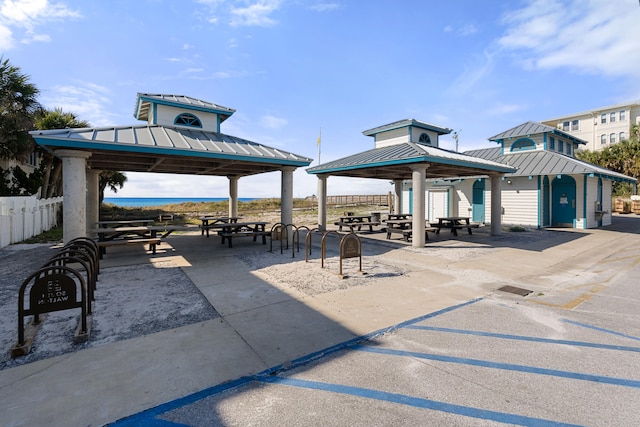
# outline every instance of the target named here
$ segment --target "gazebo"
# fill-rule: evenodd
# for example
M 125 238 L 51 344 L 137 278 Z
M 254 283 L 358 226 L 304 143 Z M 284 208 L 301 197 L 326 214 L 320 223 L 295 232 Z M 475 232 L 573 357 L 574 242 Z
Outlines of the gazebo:
M 293 173 L 296 168 L 310 165 L 312 159 L 243 139 L 221 133 L 220 124 L 232 115 L 235 110 L 186 96 L 175 95 L 138 93 L 134 117 L 148 122 L 142 125 L 35 131 L 30 132 L 37 143 L 63 160 L 63 234 L 65 242 L 77 237 L 88 235 L 99 218 L 99 173 L 104 170 L 200 175 L 205 176 L 226 176 L 229 180 L 229 216 L 237 216 L 238 202 L 238 181 L 241 177 L 275 171 L 281 171 L 281 222 L 292 223 L 293 197 Z
M 401 213 L 402 181 L 411 180 L 413 186 L 412 199 L 412 226 L 413 232 L 412 247 L 423 247 L 425 243 L 425 179 L 431 179 L 478 176 L 490 176 L 492 193 L 491 206 L 491 235 L 500 234 L 501 222 L 501 177 L 507 173 L 514 173 L 516 169 L 507 165 L 439 148 L 438 143 L 439 135 L 449 134 L 452 130 L 413 119 L 405 119 L 365 131 L 364 135 L 374 137 L 376 148 L 306 169 L 307 172 L 318 176 L 318 198 L 319 204 L 318 221 L 320 230 L 326 230 L 327 177 L 334 176 L 383 179 L 393 181 L 395 189 L 394 213 Z

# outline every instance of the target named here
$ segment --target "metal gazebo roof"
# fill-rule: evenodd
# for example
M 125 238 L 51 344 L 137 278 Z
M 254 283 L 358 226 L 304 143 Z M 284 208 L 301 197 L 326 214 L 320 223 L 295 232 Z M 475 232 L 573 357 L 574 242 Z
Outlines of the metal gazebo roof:
M 503 155 L 501 147 L 492 147 L 492 148 L 467 151 L 466 153 L 475 157 L 507 164 L 517 168 L 518 171 L 506 176 L 526 176 L 549 175 L 576 174 L 582 174 L 598 176 L 616 181 L 635 183 L 636 179 L 617 172 L 600 167 L 560 153 L 543 150 L 527 151 Z
M 529 137 L 532 135 L 549 133 L 558 135 L 570 140 L 576 144 L 586 145 L 587 142 L 568 133 L 547 125 L 541 123 L 529 121 L 503 132 L 489 138 L 490 141 L 494 141 L 500 143 L 506 139 L 511 139 L 523 137 Z
M 455 152 L 417 143 L 407 142 L 373 149 L 306 169 L 309 174 L 324 174 L 335 176 L 387 179 L 391 180 L 412 178 L 412 165 L 427 164 L 426 174 L 428 178 L 442 178 L 484 175 L 491 173 L 512 173 L 517 170 L 511 166 Z
M 157 125 L 130 126 L 32 131 L 31 134 L 38 144 L 52 151 L 59 149 L 71 149 L 88 151 L 92 154 L 87 160 L 88 166 L 96 170 L 106 170 L 223 176 L 244 176 L 280 170 L 285 166 L 300 167 L 308 166 L 312 159 L 270 147 L 240 138 L 216 132 Z

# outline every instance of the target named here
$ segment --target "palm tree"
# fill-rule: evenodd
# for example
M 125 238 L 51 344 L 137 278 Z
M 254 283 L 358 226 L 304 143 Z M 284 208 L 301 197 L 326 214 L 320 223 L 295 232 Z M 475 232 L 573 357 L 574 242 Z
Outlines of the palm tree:
M 6 159 L 24 161 L 33 150 L 34 146 L 33 140 L 28 132 L 33 129 L 32 124 L 32 116 L 40 107 L 36 99 L 39 91 L 34 84 L 29 83 L 29 76 L 20 72 L 20 68 L 11 65 L 8 59 L 0 58 L 0 159 Z
M 41 130 L 55 129 L 78 128 L 90 127 L 90 123 L 83 120 L 79 120 L 75 114 L 70 112 L 65 112 L 58 107 L 53 110 L 49 110 L 43 109 L 38 112 L 35 122 L 36 129 Z M 41 195 L 42 198 L 49 198 L 61 195 L 62 185 L 62 165 L 61 160 L 42 149 L 43 159 L 42 163 L 43 171 L 43 181 Z M 115 192 L 122 188 L 127 179 L 125 175 L 120 172 L 114 171 L 101 171 L 99 180 L 100 204 L 104 198 L 104 191 L 107 186 Z
M 126 175 L 120 172 L 116 171 L 101 171 L 99 178 L 99 203 L 102 204 L 104 197 L 104 190 L 108 187 L 115 193 L 124 186 L 124 184 L 127 180 Z
M 49 198 L 61 195 L 62 189 L 62 165 L 61 160 L 45 150 L 39 150 L 42 156 L 41 167 L 43 174 L 43 178 L 41 190 L 41 198 Z M 79 120 L 75 114 L 70 112 L 64 112 L 59 107 L 52 110 L 42 109 L 37 112 L 34 124 L 36 129 L 41 130 L 88 127 L 89 123 L 83 120 Z

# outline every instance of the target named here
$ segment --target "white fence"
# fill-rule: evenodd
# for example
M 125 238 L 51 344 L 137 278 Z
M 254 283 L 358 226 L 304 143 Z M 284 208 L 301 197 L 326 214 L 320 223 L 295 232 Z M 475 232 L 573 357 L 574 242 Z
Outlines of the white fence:
M 49 230 L 57 225 L 58 213 L 62 206 L 62 197 L 47 199 L 39 199 L 35 196 L 17 196 L 13 197 L 0 197 L 0 248 L 7 246 L 11 244 L 20 242 Z

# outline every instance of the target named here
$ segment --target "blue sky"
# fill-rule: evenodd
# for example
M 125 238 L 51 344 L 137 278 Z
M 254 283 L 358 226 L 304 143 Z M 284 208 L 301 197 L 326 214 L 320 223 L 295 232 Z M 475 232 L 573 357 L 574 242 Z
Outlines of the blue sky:
M 401 119 L 414 118 L 458 131 L 460 151 L 494 146 L 487 138 L 529 120 L 539 121 L 592 108 L 640 99 L 640 6 L 638 0 L 400 0 L 392 2 L 377 0 L 60 0 L 1 1 L 0 5 L 0 53 L 28 75 L 41 92 L 39 100 L 48 108 L 60 107 L 97 126 L 141 124 L 132 116 L 137 92 L 187 95 L 238 110 L 222 126 L 222 132 L 299 154 L 318 160 L 317 140 L 322 128 L 321 161 L 325 162 L 372 148 L 374 139 L 362 135 L 363 131 Z M 128 173 L 129 180 L 117 197 L 227 197 L 228 181 L 223 177 L 202 177 Z M 280 175 L 275 173 L 243 178 L 239 182 L 239 197 L 280 197 Z M 342 178 L 329 178 L 328 194 L 386 193 L 392 189 L 388 182 Z M 303 197 L 317 192 L 316 178 L 299 169 L 294 175 L 294 197 Z M 455 149 L 451 136 L 441 138 L 441 148 Z

